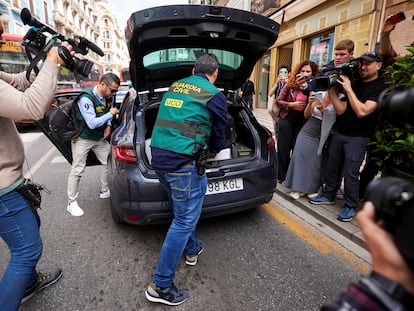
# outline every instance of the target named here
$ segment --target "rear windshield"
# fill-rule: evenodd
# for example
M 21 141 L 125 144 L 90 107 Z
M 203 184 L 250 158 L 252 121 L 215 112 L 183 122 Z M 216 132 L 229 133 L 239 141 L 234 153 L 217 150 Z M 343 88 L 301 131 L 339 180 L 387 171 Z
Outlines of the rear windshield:
M 155 70 L 155 69 L 172 67 L 177 66 L 177 63 L 185 63 L 189 62 L 194 63 L 198 56 L 204 53 L 211 53 L 215 55 L 218 59 L 221 68 L 226 68 L 230 70 L 234 70 L 238 69 L 243 60 L 242 56 L 233 52 L 223 50 L 215 49 L 187 48 L 170 48 L 172 49 L 157 50 L 159 51 L 152 52 L 144 56 L 143 61 L 144 67 L 150 70 Z

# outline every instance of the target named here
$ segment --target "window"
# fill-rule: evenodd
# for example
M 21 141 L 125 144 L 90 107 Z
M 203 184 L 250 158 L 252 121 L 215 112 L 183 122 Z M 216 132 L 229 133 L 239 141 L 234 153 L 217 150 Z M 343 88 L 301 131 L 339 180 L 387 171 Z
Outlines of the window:
M 143 59 L 143 63 L 145 67 L 151 69 L 172 67 L 177 65 L 177 62 L 194 62 L 199 55 L 207 52 L 215 54 L 217 56 L 220 66 L 230 70 L 234 70 L 238 68 L 242 62 L 243 58 L 242 56 L 228 51 L 216 49 L 188 48 L 170 48 L 172 49 L 159 50 L 145 55 Z
M 332 33 L 325 34 L 318 37 L 312 38 L 310 41 L 310 46 L 309 59 L 315 62 L 320 66 L 324 65 L 328 63 L 333 52 L 333 48 L 334 32 L 330 32 Z
M 107 39 L 111 39 L 111 36 L 109 31 L 104 31 L 103 34 L 103 38 Z

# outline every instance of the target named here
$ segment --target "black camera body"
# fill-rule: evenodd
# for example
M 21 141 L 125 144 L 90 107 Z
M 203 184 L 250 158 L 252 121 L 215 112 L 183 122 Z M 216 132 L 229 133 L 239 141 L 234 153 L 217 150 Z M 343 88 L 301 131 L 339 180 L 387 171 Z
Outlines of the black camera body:
M 385 229 L 394 236 L 396 244 L 400 252 L 409 264 L 414 267 L 414 183 L 401 178 L 386 176 L 371 182 L 368 186 L 365 193 L 365 200 L 373 202 L 376 209 L 376 219 L 384 221 Z
M 376 211 L 376 219 L 384 221 L 385 229 L 394 236 L 396 244 L 400 252 L 410 266 L 414 267 L 414 181 L 408 177 L 401 178 L 391 171 L 382 175 L 388 175 L 372 181 L 367 188 L 364 197 L 365 201 L 371 201 L 375 205 Z M 406 122 L 414 124 L 414 87 L 407 90 L 391 93 L 386 89 L 380 96 L 378 102 L 379 106 L 378 111 L 383 114 L 385 118 L 391 121 L 399 115 L 399 122 Z
M 337 66 L 333 66 L 327 67 L 321 70 L 322 76 L 314 78 L 317 91 L 318 90 L 326 90 L 338 84 L 338 78 L 340 81 L 340 75 L 344 75 L 348 77 L 352 81 L 356 80 L 359 76 L 360 61 L 355 60 L 350 61 Z
M 36 63 L 46 57 L 46 53 L 51 47 L 55 45 L 59 46 L 63 41 L 67 41 L 72 47 L 75 52 L 84 55 L 86 55 L 90 49 L 99 55 L 104 56 L 103 51 L 97 46 L 84 37 L 77 37 L 77 39 L 66 38 L 66 37 L 32 17 L 30 12 L 27 8 L 23 8 L 21 12 L 21 18 L 24 24 L 32 26 L 24 36 L 22 45 L 26 47 L 26 52 L 30 61 Z M 86 77 L 88 76 L 93 66 L 93 62 L 86 59 L 80 59 L 76 57 L 71 57 L 70 53 L 62 47 L 59 50 L 59 54 L 65 61 L 66 67 L 75 73 L 80 74 Z M 53 35 L 49 38 L 44 34 L 46 32 Z M 28 77 L 30 74 L 30 70 L 28 70 Z M 31 57 L 33 53 L 36 57 Z M 28 68 L 32 69 L 32 64 Z

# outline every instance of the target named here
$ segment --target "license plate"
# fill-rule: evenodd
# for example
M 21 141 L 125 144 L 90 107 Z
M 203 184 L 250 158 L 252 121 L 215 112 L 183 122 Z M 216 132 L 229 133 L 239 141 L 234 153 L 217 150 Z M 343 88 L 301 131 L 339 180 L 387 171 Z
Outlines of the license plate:
M 237 179 L 222 180 L 224 181 L 209 182 L 207 188 L 206 195 L 210 195 L 215 194 L 224 193 L 243 190 L 244 186 L 243 185 L 243 179 L 241 178 L 235 178 Z

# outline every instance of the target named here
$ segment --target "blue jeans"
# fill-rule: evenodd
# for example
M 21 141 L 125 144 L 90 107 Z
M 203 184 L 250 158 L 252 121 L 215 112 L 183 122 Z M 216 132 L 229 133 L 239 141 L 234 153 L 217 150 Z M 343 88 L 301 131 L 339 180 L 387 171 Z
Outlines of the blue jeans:
M 168 231 L 161 250 L 158 264 L 156 268 L 153 280 L 154 284 L 162 288 L 168 287 L 173 283 L 175 275 L 176 267 L 184 251 L 188 254 L 193 254 L 197 253 L 200 247 L 200 243 L 195 234 L 195 229 L 201 213 L 203 201 L 207 186 L 207 175 L 199 176 L 194 165 L 190 166 L 185 166 L 174 172 L 165 172 L 156 170 L 161 183 L 166 190 L 173 208 L 174 217 Z
M 355 137 L 343 135 L 339 133 L 335 133 L 332 137 L 329 148 L 325 175 L 327 184 L 323 194 L 326 197 L 331 201 L 335 200 L 336 191 L 339 189 L 342 175 L 343 173 L 344 181 L 344 207 L 353 208 L 357 208 L 358 206 L 359 184 L 360 168 L 364 159 L 366 147 L 370 140 L 368 137 Z
M 2 277 L 0 284 L 0 310 L 5 311 L 14 310 L 18 310 L 22 298 L 25 290 L 29 286 L 37 279 L 37 274 L 35 267 L 41 256 L 42 250 L 42 243 L 39 230 L 40 222 L 38 214 L 32 210 L 22 196 L 17 191 L 13 191 L 0 197 L 0 236 L 7 244 L 11 253 L 11 257 L 8 265 Z

